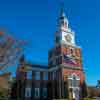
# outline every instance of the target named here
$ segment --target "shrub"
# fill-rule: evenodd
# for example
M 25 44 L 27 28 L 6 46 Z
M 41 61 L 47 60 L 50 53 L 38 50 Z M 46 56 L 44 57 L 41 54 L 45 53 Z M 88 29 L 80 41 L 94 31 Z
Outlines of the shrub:
M 8 98 L 0 98 L 0 100 L 8 100 Z

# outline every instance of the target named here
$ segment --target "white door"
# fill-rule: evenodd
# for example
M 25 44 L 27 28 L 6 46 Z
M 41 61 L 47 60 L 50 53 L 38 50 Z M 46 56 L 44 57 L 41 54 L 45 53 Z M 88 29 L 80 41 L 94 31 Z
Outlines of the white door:
M 79 90 L 77 88 L 75 91 L 75 100 L 79 100 Z
M 79 90 L 77 89 L 73 89 L 73 99 L 78 100 L 79 100 Z
M 73 98 L 74 100 L 76 95 L 75 94 L 75 90 L 73 90 Z

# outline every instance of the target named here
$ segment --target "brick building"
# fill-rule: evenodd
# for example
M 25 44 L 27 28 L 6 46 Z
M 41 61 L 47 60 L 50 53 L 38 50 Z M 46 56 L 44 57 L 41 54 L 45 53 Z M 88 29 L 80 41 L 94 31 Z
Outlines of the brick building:
M 50 100 L 54 98 L 68 98 L 73 99 L 77 98 L 77 100 L 80 98 L 81 94 L 81 86 L 83 82 L 85 79 L 83 70 L 82 61 L 81 48 L 75 44 L 75 32 L 71 30 L 70 26 L 69 28 L 69 23 L 67 18 L 66 17 L 64 12 L 62 8 L 58 20 L 57 26 L 57 30 L 55 33 L 54 46 L 53 48 L 49 50 L 48 57 L 48 64 L 47 66 L 36 64 L 30 64 L 28 63 L 23 59 L 20 60 L 20 63 L 17 69 L 16 77 L 18 84 L 17 89 L 18 93 L 18 97 L 23 99 L 24 100 L 30 100 L 41 99 L 41 100 L 45 99 Z

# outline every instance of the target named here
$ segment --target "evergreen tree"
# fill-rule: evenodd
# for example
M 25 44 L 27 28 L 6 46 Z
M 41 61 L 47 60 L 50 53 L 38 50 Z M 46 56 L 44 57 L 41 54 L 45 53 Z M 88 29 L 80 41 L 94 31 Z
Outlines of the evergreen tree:
M 65 81 L 64 82 L 64 98 L 68 98 L 69 97 L 68 84 L 68 80 L 67 80 Z
M 82 98 L 86 98 L 88 94 L 87 91 L 87 86 L 85 81 L 83 81 L 83 83 L 81 87 L 81 92 Z
M 52 84 L 50 80 L 47 85 L 48 91 L 48 100 L 50 99 L 51 100 L 52 96 Z
M 54 85 L 55 89 L 55 98 L 57 99 L 58 98 L 58 94 L 57 91 L 58 93 L 57 88 L 57 80 L 55 80 L 54 83 L 55 87 Z
M 12 84 L 11 89 L 11 94 L 10 95 L 11 99 L 16 99 L 17 97 L 17 82 L 15 80 Z

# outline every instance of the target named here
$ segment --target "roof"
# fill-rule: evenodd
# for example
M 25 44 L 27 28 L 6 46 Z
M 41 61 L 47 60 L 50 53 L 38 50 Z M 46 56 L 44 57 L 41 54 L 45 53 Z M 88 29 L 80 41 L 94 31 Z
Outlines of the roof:
M 7 77 L 11 75 L 10 71 L 9 73 L 5 73 L 0 75 L 0 77 Z
M 34 63 L 36 64 L 32 64 L 26 63 L 26 65 L 33 67 L 39 68 L 43 68 L 48 69 L 48 65 L 38 64 Z

